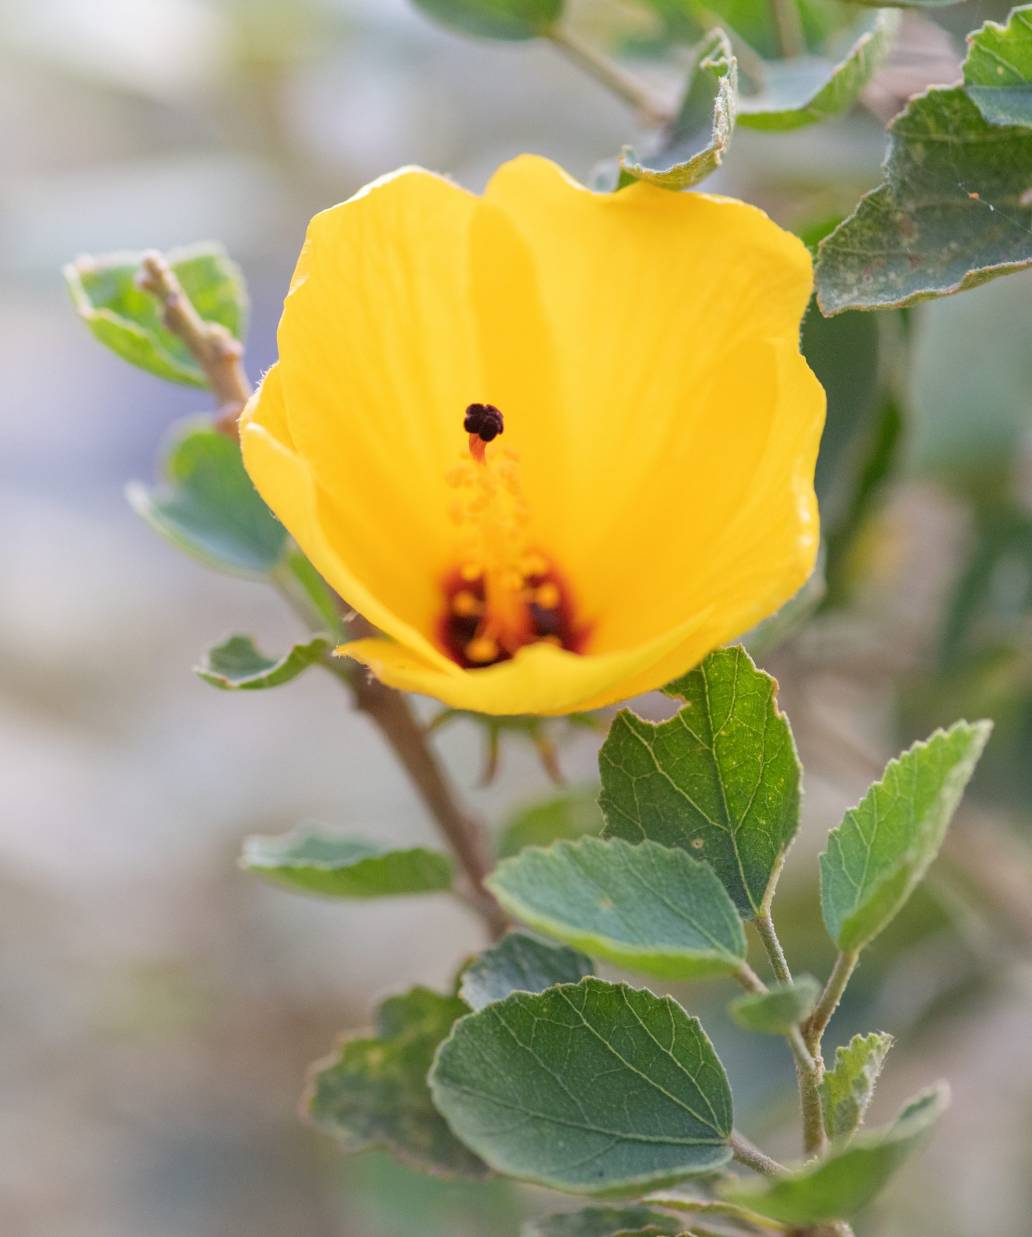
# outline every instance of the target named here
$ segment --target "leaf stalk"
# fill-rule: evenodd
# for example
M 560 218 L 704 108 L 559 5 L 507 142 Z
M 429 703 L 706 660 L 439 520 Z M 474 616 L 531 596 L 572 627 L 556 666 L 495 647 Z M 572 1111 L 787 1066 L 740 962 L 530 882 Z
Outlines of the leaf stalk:
M 555 25 L 547 31 L 546 36 L 561 53 L 582 70 L 632 107 L 646 123 L 655 126 L 665 125 L 672 120 L 672 113 L 639 81 L 602 53 L 565 27 Z

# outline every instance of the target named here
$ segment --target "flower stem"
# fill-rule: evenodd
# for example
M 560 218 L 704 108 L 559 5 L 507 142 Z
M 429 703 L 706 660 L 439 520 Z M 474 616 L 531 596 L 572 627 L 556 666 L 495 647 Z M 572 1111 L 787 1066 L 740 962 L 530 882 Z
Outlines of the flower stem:
M 204 319 L 198 314 L 164 255 L 157 251 L 149 251 L 143 255 L 137 283 L 160 303 L 164 326 L 185 344 L 204 373 L 217 401 L 216 428 L 232 437 L 237 437 L 237 420 L 251 394 L 251 387 L 243 366 L 243 347 L 224 326 Z
M 856 967 L 859 956 L 859 951 L 842 951 L 837 958 L 829 978 L 814 1010 L 804 1029 L 805 1039 L 810 1050 L 815 1056 L 819 1055 L 824 1032 L 839 1004 L 844 991 Z
M 490 868 L 482 826 L 461 807 L 446 772 L 430 748 L 426 734 L 405 697 L 361 672 L 353 674 L 331 655 L 324 664 L 352 690 L 357 707 L 369 717 L 397 757 L 462 868 L 470 887 L 466 900 L 481 915 L 493 937 L 502 935 L 508 920 L 483 883 Z M 236 439 L 238 418 L 252 392 L 242 363 L 243 347 L 221 325 L 204 321 L 196 311 L 164 256 L 155 250 L 144 254 L 137 283 L 162 304 L 164 326 L 183 342 L 206 375 L 217 402 L 216 427 Z M 316 629 L 325 626 L 284 575 L 274 581 L 282 595 Z
M 567 28 L 556 25 L 549 29 L 546 36 L 569 60 L 635 109 L 646 122 L 658 126 L 668 123 L 672 118 L 668 109 L 652 95 L 644 85 L 626 72 L 618 65 Z

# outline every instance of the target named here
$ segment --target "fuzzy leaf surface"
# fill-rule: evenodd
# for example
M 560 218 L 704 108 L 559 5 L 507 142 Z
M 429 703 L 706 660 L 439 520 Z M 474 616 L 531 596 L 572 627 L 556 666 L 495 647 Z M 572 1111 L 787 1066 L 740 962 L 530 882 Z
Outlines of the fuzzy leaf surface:
M 178 427 L 164 461 L 164 478 L 154 489 L 135 482 L 126 490 L 131 505 L 160 535 L 207 565 L 233 574 L 253 577 L 266 575 L 280 563 L 289 545 L 286 531 L 266 507 L 245 471 L 238 444 L 203 420 L 191 419 Z
M 386 1148 L 423 1171 L 480 1178 L 488 1174 L 486 1166 L 454 1137 L 432 1102 L 426 1079 L 436 1048 L 467 1009 L 459 999 L 416 986 L 404 994 L 389 998 L 380 1006 L 374 1035 L 345 1039 L 333 1055 L 315 1067 L 305 1099 L 305 1108 L 316 1126 L 337 1137 L 350 1153 L 374 1147 Z
M 846 1140 L 860 1127 L 871 1100 L 887 1054 L 893 1043 L 893 1036 L 880 1032 L 874 1032 L 866 1035 L 855 1035 L 848 1044 L 837 1048 L 834 1066 L 825 1074 L 821 1084 L 821 1098 L 826 1130 L 830 1138 Z
M 859 950 L 883 930 L 905 903 L 937 855 L 948 826 L 992 729 L 990 722 L 961 722 L 916 744 L 888 765 L 883 775 L 829 836 L 827 849 L 820 857 L 822 912 L 829 935 L 842 951 Z
M 787 1224 L 802 1226 L 851 1217 L 874 1199 L 908 1157 L 925 1139 L 948 1103 L 948 1088 L 941 1084 L 908 1102 L 893 1124 L 880 1130 L 858 1134 L 848 1146 L 833 1147 L 824 1158 L 809 1162 L 781 1177 L 754 1183 L 736 1183 L 720 1191 L 725 1198 L 767 1217 Z
M 158 301 L 135 283 L 143 253 L 117 253 L 103 256 L 83 258 L 66 266 L 63 272 L 75 307 L 95 337 L 126 361 L 170 381 L 200 387 L 208 386 L 206 377 L 183 342 L 163 325 Z M 191 303 L 203 319 L 224 325 L 235 338 L 242 340 L 246 329 L 247 299 L 242 273 L 219 245 L 200 245 L 168 252 L 167 259 Z
M 988 22 L 974 35 L 969 37 L 969 52 L 964 65 L 964 80 L 968 93 L 988 123 L 1003 126 L 1032 126 L 1032 4 L 1012 9 L 1006 23 Z
M 319 829 L 305 828 L 277 837 L 253 836 L 245 840 L 240 863 L 243 868 L 271 882 L 299 891 L 328 897 L 360 899 L 444 891 L 452 887 L 453 865 L 448 855 L 421 847 L 389 849 L 367 841 Z
M 643 155 L 626 146 L 621 157 L 622 179 L 645 180 L 671 190 L 688 189 L 715 171 L 723 161 L 734 131 L 737 102 L 737 63 L 726 35 L 718 29 L 709 33 L 697 47 L 688 87 L 677 116 L 662 144 L 651 154 Z
M 975 287 L 994 278 L 1032 265 L 1032 127 L 1009 123 L 1026 114 L 1032 59 L 1026 51 L 1029 6 L 1016 11 L 1006 29 L 990 22 L 971 35 L 964 70 L 967 87 L 935 88 L 913 98 L 891 124 L 882 184 L 862 198 L 855 211 L 821 243 L 815 275 L 818 300 L 825 315 L 849 309 L 876 309 L 902 306 Z M 987 78 L 1002 83 L 998 86 L 985 85 Z
M 251 636 L 235 635 L 208 650 L 201 663 L 194 668 L 196 674 L 205 681 L 223 690 L 257 690 L 279 686 L 292 680 L 318 661 L 333 647 L 333 643 L 324 637 L 315 637 L 308 641 L 293 645 L 287 653 L 278 658 L 269 658 L 258 650 Z
M 485 950 L 464 969 L 458 994 L 472 1010 L 476 1011 L 517 991 L 536 993 L 558 983 L 575 983 L 594 972 L 591 959 L 578 951 L 546 942 L 528 933 L 516 930 L 508 933 L 496 944 Z
M 761 908 L 776 879 L 784 855 L 798 828 L 801 770 L 789 724 L 776 705 L 776 681 L 757 669 L 743 648 L 735 647 L 712 652 L 698 668 L 666 687 L 666 694 L 683 699 L 685 705 L 669 720 L 653 724 L 624 709 L 617 716 L 599 755 L 602 786 L 600 803 L 606 822 L 605 835 L 681 848 L 712 866 L 742 915 L 752 916 Z
M 589 977 L 574 985 L 560 985 L 535 995 L 516 993 L 460 1020 L 439 1051 L 429 1078 L 435 1102 L 458 1137 L 500 1173 L 570 1192 L 596 1195 L 630 1193 L 713 1170 L 728 1161 L 732 1117 L 731 1096 L 726 1074 L 699 1022 L 670 998 Z
M 848 110 L 891 50 L 899 25 L 899 14 L 891 9 L 882 9 L 854 35 L 839 59 L 810 55 L 766 62 L 763 90 L 755 95 L 740 95 L 738 102 L 738 123 L 744 127 L 775 131 L 785 131 L 828 120 Z
M 820 983 L 812 976 L 803 974 L 795 977 L 791 983 L 775 983 L 765 993 L 746 993 L 734 999 L 728 1007 L 733 1018 L 744 1029 L 759 1033 L 783 1035 L 810 1015 L 820 994 Z
M 488 886 L 505 909 L 540 932 L 620 965 L 669 979 L 683 979 L 735 972 L 745 959 L 746 944 L 740 916 L 713 869 L 681 850 L 646 841 L 634 846 L 623 840 L 585 837 L 575 842 L 558 842 L 547 848 L 530 847 L 500 864 L 488 879 Z

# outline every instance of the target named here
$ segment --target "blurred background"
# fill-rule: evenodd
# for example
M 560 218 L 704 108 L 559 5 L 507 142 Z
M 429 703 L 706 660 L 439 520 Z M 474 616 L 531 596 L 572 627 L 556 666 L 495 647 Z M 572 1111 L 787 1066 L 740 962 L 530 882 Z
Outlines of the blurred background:
M 365 1025 L 377 997 L 417 981 L 447 987 L 460 960 L 482 944 L 478 923 L 441 897 L 351 906 L 310 901 L 261 885 L 234 866 L 242 837 L 312 819 L 390 840 L 430 838 L 428 821 L 388 755 L 329 675 L 311 674 L 276 693 L 219 694 L 190 674 L 201 650 L 234 629 L 279 649 L 297 628 L 271 592 L 205 571 L 156 538 L 123 501 L 126 481 L 153 478 L 158 444 L 174 420 L 205 408 L 204 396 L 131 369 L 97 346 L 69 306 L 58 268 L 77 254 L 220 239 L 245 268 L 253 301 L 247 366 L 254 377 L 272 360 L 279 304 L 309 216 L 387 170 L 416 161 L 479 189 L 497 162 L 525 149 L 550 155 L 581 177 L 635 135 L 633 116 L 547 46 L 470 42 L 433 26 L 403 0 L 6 0 L 0 23 L 0 109 L 6 117 L 0 178 L 0 344 L 4 374 L 0 642 L 0 735 L 5 803 L 0 828 L 0 1229 L 6 1237 L 387 1237 L 516 1234 L 521 1216 L 551 1204 L 539 1191 L 425 1181 L 377 1153 L 347 1160 L 295 1115 L 305 1070 L 343 1031 Z M 955 1104 L 932 1145 L 857 1228 L 864 1237 L 963 1237 L 1030 1232 L 1032 1109 L 1030 827 L 1032 823 L 1032 278 L 1026 274 L 906 313 L 807 321 L 803 342 L 831 397 L 820 471 L 826 534 L 827 598 L 806 626 L 761 659 L 779 678 L 807 772 L 806 822 L 782 883 L 780 928 L 796 967 L 823 975 L 832 960 L 816 911 L 815 855 L 825 834 L 901 745 L 960 715 L 994 717 L 998 730 L 932 880 L 864 961 L 830 1039 L 877 1027 L 901 1035 L 876 1102 L 876 1117 L 940 1074 L 953 1081 Z M 956 77 L 964 32 L 1005 9 L 973 3 L 947 12 L 948 27 L 908 16 L 902 47 L 849 119 L 787 135 L 740 132 L 712 188 L 753 199 L 812 240 L 877 182 L 886 121 L 911 91 Z M 780 1154 L 793 1155 L 791 1071 L 782 1045 L 758 1043 L 724 1018 L 725 987 L 699 984 L 678 994 L 704 1017 L 733 1076 L 742 1127 Z M 578 29 L 621 55 L 660 90 L 675 89 L 686 46 L 657 59 L 660 43 L 698 37 L 697 5 L 631 0 L 574 6 Z M 441 732 L 440 747 L 471 801 L 496 823 L 550 789 L 528 745 L 506 744 L 497 782 L 478 789 L 482 736 L 462 722 Z M 596 737 L 580 729 L 559 735 L 562 765 L 572 785 L 591 784 Z

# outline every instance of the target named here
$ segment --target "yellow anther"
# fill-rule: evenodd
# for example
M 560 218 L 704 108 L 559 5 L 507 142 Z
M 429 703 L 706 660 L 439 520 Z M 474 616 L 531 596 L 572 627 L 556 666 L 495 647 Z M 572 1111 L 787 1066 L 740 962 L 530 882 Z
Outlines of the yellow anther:
M 483 575 L 483 568 L 479 565 L 475 563 L 466 563 L 460 569 L 460 576 L 462 580 L 468 583 L 473 583 L 481 579 Z
M 476 595 L 468 590 L 460 590 L 454 594 L 451 600 L 451 608 L 453 613 L 460 617 L 468 617 L 479 616 L 483 610 L 483 603 Z
M 547 610 L 554 610 L 559 606 L 561 599 L 561 594 L 557 585 L 550 581 L 544 583 L 537 588 L 535 595 L 535 601 L 538 606 Z
M 495 640 L 488 636 L 477 636 L 465 646 L 465 653 L 469 661 L 476 663 L 487 663 L 495 661 L 499 654 L 499 647 Z

